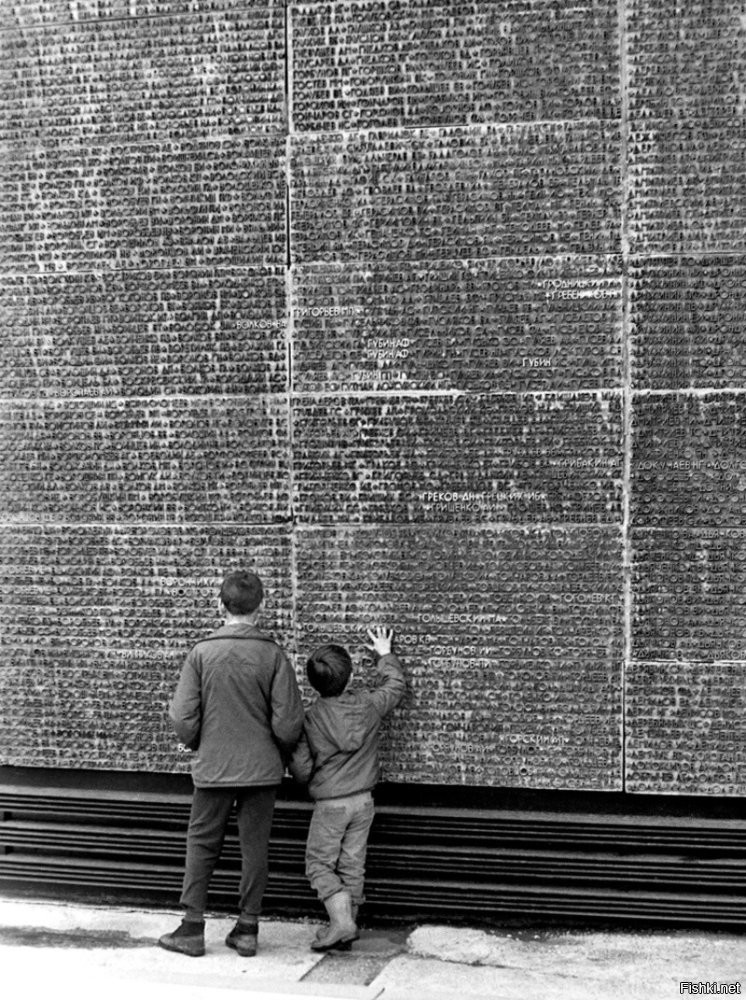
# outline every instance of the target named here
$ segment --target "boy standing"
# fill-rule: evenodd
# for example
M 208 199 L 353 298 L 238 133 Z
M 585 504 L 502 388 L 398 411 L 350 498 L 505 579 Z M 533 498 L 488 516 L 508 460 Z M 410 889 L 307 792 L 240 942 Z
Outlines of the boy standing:
M 345 945 L 358 938 L 355 920 L 363 895 L 367 841 L 374 814 L 372 791 L 379 777 L 378 748 L 381 722 L 403 698 L 406 684 L 399 659 L 391 652 L 392 632 L 379 627 L 367 633 L 373 644 L 366 647 L 379 657 L 377 668 L 385 680 L 375 691 L 351 692 L 345 690 L 352 672 L 352 663 L 349 653 L 340 645 L 328 644 L 317 648 L 307 662 L 307 673 L 310 683 L 320 696 L 306 713 L 303 733 L 289 768 L 295 780 L 309 783 L 309 793 L 316 803 L 309 828 L 306 852 L 306 874 L 329 914 L 330 924 L 318 934 L 311 947 L 318 952 Z
M 295 675 L 282 649 L 256 627 L 264 592 L 260 578 L 250 571 L 236 571 L 225 576 L 219 594 L 226 621 L 217 631 L 197 642 L 186 658 L 169 714 L 180 741 L 196 752 L 192 766 L 194 792 L 187 838 L 187 853 L 181 903 L 186 912 L 180 927 L 159 939 L 162 948 L 192 956 L 204 955 L 204 916 L 210 880 L 221 850 L 231 808 L 235 801 L 242 859 L 239 919 L 225 941 L 242 956 L 254 956 L 257 948 L 257 924 L 268 876 L 267 853 L 276 791 L 284 771 L 283 757 L 293 750 L 303 727 L 303 707 Z

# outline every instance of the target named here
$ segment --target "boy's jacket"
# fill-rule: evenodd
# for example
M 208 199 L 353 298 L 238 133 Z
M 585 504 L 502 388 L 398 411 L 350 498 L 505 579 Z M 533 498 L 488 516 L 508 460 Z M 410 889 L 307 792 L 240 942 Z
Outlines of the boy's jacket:
M 257 786 L 279 785 L 284 771 L 283 756 L 292 750 L 300 734 L 303 722 L 303 707 L 294 672 L 280 647 L 253 625 L 224 626 L 194 646 L 187 656 L 169 713 L 177 735 L 187 747 L 196 751 L 192 766 L 194 787 Z
M 400 661 L 395 654 L 387 654 L 378 661 L 377 669 L 385 681 L 374 691 L 345 691 L 337 697 L 319 698 L 306 713 L 303 735 L 291 761 L 290 770 L 296 780 L 308 783 L 310 796 L 315 799 L 336 798 L 372 789 L 379 779 L 378 746 L 381 721 L 402 700 L 406 685 Z

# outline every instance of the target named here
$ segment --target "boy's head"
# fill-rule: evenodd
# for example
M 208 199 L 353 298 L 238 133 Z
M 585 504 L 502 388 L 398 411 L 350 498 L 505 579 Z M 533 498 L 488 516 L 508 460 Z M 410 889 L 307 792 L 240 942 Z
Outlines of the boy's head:
M 352 672 L 352 661 L 348 652 L 341 646 L 331 643 L 319 647 L 308 657 L 306 668 L 309 681 L 313 688 L 323 697 L 335 697 L 343 692 L 348 682 Z
M 229 573 L 225 576 L 220 589 L 220 599 L 227 612 L 233 615 L 240 616 L 250 615 L 257 610 L 263 599 L 263 588 L 260 578 L 253 572 L 241 570 Z

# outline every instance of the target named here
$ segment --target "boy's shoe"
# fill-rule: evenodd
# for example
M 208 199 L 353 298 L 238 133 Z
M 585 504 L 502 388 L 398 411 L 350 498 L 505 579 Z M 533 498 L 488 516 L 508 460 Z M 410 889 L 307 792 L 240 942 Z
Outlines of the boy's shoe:
M 158 944 L 166 950 L 177 952 L 193 957 L 197 957 L 205 955 L 204 930 L 204 921 L 194 922 L 183 920 L 176 930 L 160 937 Z
M 319 927 L 310 947 L 315 951 L 317 945 L 323 944 L 329 935 L 330 927 L 329 923 Z M 352 940 L 346 940 L 340 941 L 330 947 L 336 951 L 351 951 Z
M 352 918 L 351 907 L 351 898 L 348 892 L 340 891 L 323 901 L 331 920 L 327 928 L 323 928 L 310 945 L 313 951 L 325 951 L 342 946 L 359 938 L 357 926 Z
M 244 957 L 252 957 L 256 955 L 257 951 L 258 924 L 245 924 L 240 921 L 238 921 L 226 937 L 225 942 L 227 946 L 236 950 L 238 954 Z

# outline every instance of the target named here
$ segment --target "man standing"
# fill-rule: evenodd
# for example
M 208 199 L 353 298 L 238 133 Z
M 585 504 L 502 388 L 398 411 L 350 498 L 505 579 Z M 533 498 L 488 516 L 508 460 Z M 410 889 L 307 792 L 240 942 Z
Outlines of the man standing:
M 196 754 L 192 764 L 194 791 L 188 831 L 185 873 L 180 904 L 187 910 L 180 927 L 159 939 L 161 947 L 192 956 L 204 955 L 204 916 L 210 879 L 220 854 L 230 811 L 235 801 L 242 858 L 239 919 L 225 941 L 242 956 L 256 955 L 258 920 L 268 875 L 268 845 L 276 792 L 284 771 L 283 757 L 291 753 L 303 729 L 303 707 L 295 675 L 283 650 L 255 626 L 264 592 L 260 578 L 250 571 L 230 572 L 222 582 L 220 597 L 225 614 L 225 624 L 208 637 L 197 642 L 187 656 L 169 712 L 178 738 Z

